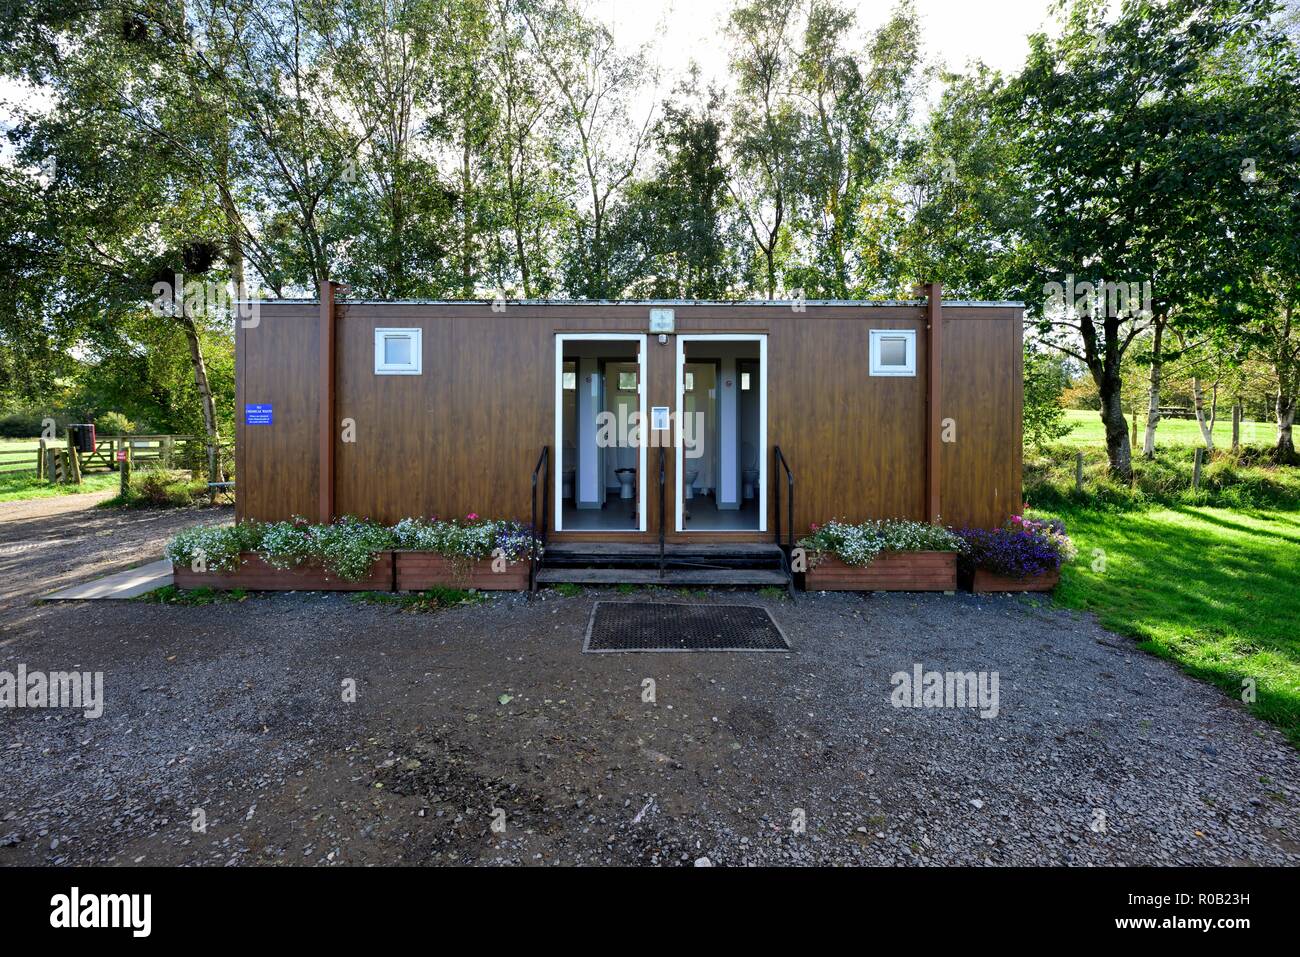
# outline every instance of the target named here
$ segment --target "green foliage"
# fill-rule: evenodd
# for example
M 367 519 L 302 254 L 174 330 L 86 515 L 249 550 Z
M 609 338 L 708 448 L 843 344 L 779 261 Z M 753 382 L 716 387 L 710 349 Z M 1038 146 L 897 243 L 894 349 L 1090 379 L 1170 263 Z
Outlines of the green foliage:
M 201 500 L 207 493 L 206 481 L 202 479 L 192 479 L 189 472 L 159 468 L 139 469 L 132 473 L 129 486 L 125 496 L 121 493 L 102 503 L 101 507 L 138 508 L 173 508 L 190 506 Z
M 583 593 L 583 587 L 575 583 L 558 583 L 550 587 L 562 596 L 567 598 L 578 597 Z
M 121 412 L 109 411 L 95 417 L 96 432 L 97 436 L 105 436 L 137 434 L 137 426 Z
M 31 408 L 23 411 L 16 411 L 0 416 L 0 437 L 11 438 L 34 438 L 40 436 L 43 430 L 43 421 L 48 414 Z M 66 418 L 50 416 L 56 418 L 56 427 L 61 430 L 66 426 Z
M 1135 459 L 1133 481 L 1118 481 L 1110 474 L 1104 453 L 1097 448 L 1056 445 L 1025 458 L 1024 501 L 1052 511 L 1080 506 L 1119 511 L 1148 508 L 1154 505 L 1198 505 L 1239 508 L 1300 508 L 1300 468 L 1272 465 L 1267 448 L 1244 448 L 1238 453 L 1220 452 L 1203 464 L 1200 491 L 1192 491 L 1193 457 L 1191 448 L 1159 448 L 1154 459 Z M 1075 491 L 1075 454 L 1081 450 L 1085 453 L 1084 491 Z
M 242 589 L 218 590 L 206 587 L 185 590 L 169 585 L 138 596 L 135 600 L 139 602 L 186 606 L 199 606 L 226 603 L 241 603 L 250 597 L 248 592 Z
M 1022 415 L 1023 443 L 1038 450 L 1070 433 L 1070 427 L 1061 404 L 1062 395 L 1069 382 L 1068 374 L 1060 357 L 1048 355 L 1034 349 L 1025 349 L 1023 363 L 1023 410 Z

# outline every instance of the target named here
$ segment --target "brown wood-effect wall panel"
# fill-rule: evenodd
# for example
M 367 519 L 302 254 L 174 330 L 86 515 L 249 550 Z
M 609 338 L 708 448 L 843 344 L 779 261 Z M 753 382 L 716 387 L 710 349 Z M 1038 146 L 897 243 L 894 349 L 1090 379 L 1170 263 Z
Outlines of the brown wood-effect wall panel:
M 806 532 L 810 524 L 836 518 L 857 521 L 874 518 L 924 518 L 924 457 L 925 369 L 919 359 L 916 377 L 873 377 L 869 375 L 869 334 L 871 329 L 908 329 L 917 331 L 917 356 L 924 356 L 925 340 L 924 322 L 917 309 L 915 319 L 827 320 L 812 324 L 789 320 L 775 324 L 769 339 L 769 445 L 780 445 L 795 476 L 795 536 Z M 769 460 L 769 512 L 772 495 L 785 495 L 784 476 L 774 474 L 774 466 Z
M 645 332 L 649 308 L 643 305 L 508 305 L 506 313 L 493 313 L 489 304 L 341 303 L 338 309 L 336 511 L 392 522 L 408 515 L 530 516 L 529 475 L 542 445 L 554 445 L 554 337 L 557 332 Z M 768 530 L 772 534 L 776 496 L 785 494 L 771 457 L 771 446 L 781 445 L 796 475 L 796 533 L 829 518 L 925 517 L 925 322 L 923 306 L 811 306 L 802 314 L 783 306 L 677 306 L 678 333 L 759 333 L 768 335 Z M 945 444 L 941 471 L 945 522 L 993 524 L 1020 507 L 1020 309 L 945 307 L 944 414 L 958 418 L 958 444 Z M 241 403 L 271 402 L 275 407 L 275 427 L 244 426 L 241 404 L 238 426 L 240 517 L 275 519 L 311 513 L 316 496 L 317 309 L 313 303 L 265 304 L 259 328 L 243 331 L 239 350 Z M 377 326 L 420 327 L 424 335 L 422 376 L 375 376 L 372 332 Z M 869 331 L 883 328 L 918 331 L 916 377 L 869 376 Z M 675 405 L 675 343 L 647 336 L 647 405 Z M 657 449 L 647 453 L 648 540 L 658 538 Z M 670 539 L 703 540 L 671 532 L 675 455 L 667 459 Z M 356 443 L 342 443 L 343 418 L 356 420 Z
M 343 442 L 340 427 L 336 448 L 336 509 L 339 515 L 353 515 L 391 523 L 408 516 L 462 517 L 471 512 L 487 517 L 529 517 L 531 506 L 529 477 L 543 444 L 552 444 L 554 341 L 549 322 L 506 313 L 450 318 L 409 313 L 399 316 L 362 317 L 345 305 L 339 316 L 337 417 L 354 419 L 356 442 Z M 374 330 L 382 325 L 422 329 L 422 374 L 417 376 L 374 374 Z
M 956 441 L 942 444 L 941 471 L 942 519 L 946 525 L 994 527 L 1021 511 L 1022 423 L 1022 326 L 1019 312 L 1008 318 L 949 318 L 945 308 L 942 415 L 955 421 Z
M 237 512 L 240 519 L 279 520 L 301 515 L 314 520 L 317 513 L 319 452 L 318 431 L 319 361 L 318 313 L 314 310 L 280 309 L 263 304 L 256 326 L 237 331 L 238 351 L 236 429 L 237 463 Z M 272 425 L 247 426 L 244 415 L 245 405 L 268 404 L 273 407 Z

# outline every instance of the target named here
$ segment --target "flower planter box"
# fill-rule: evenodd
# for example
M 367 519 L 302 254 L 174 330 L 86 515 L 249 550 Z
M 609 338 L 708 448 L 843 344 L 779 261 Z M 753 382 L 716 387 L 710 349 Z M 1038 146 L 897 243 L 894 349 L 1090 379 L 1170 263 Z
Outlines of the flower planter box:
M 1059 582 L 1059 571 L 1054 571 L 1040 575 L 1022 579 L 1012 578 L 981 569 L 975 569 L 970 589 L 976 593 L 1005 592 L 1050 592 Z
M 805 574 L 805 591 L 955 591 L 957 586 L 956 554 L 952 552 L 932 551 L 884 552 L 866 566 L 850 566 L 833 556 L 826 556 Z
M 493 572 L 491 559 L 482 559 L 466 565 L 456 563 L 437 553 L 399 550 L 393 553 L 396 558 L 396 587 L 398 591 L 420 591 L 433 587 L 449 587 L 465 589 L 522 591 L 528 589 L 529 567 L 527 561 L 508 562 L 502 572 Z
M 205 587 L 220 590 L 238 589 L 280 591 L 302 590 L 354 591 L 391 590 L 393 579 L 393 552 L 378 552 L 368 576 L 358 581 L 348 581 L 331 574 L 319 566 L 306 564 L 286 570 L 277 569 L 265 562 L 256 553 L 241 553 L 241 565 L 232 572 L 195 572 L 187 567 L 173 565 L 174 584 L 177 588 L 188 589 Z

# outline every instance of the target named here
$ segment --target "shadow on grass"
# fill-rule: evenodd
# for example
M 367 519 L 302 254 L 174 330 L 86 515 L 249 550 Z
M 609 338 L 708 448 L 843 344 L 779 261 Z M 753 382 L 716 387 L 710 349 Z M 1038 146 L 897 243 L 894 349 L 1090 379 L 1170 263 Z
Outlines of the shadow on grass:
M 1300 541 L 1283 529 L 1274 534 L 1232 518 L 1271 522 L 1279 513 L 1234 513 L 1228 518 L 1211 510 L 1182 506 L 1120 515 L 1082 510 L 1062 510 L 1081 557 L 1065 569 L 1057 600 L 1066 606 L 1093 611 L 1105 627 L 1138 638 L 1142 648 L 1178 663 L 1188 673 L 1217 685 L 1258 715 L 1279 725 L 1296 745 L 1300 747 L 1300 615 L 1294 570 L 1300 567 Z

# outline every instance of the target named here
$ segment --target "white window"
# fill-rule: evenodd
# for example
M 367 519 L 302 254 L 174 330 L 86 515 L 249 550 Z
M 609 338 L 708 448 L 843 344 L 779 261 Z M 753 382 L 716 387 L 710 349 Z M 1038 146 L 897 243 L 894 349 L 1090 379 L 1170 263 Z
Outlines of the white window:
M 751 386 L 750 372 L 741 372 L 740 375 L 742 391 L 750 390 Z
M 911 330 L 870 330 L 870 376 L 916 376 L 916 332 Z
M 375 333 L 375 374 L 392 375 L 421 375 L 422 362 L 421 328 L 376 328 Z

